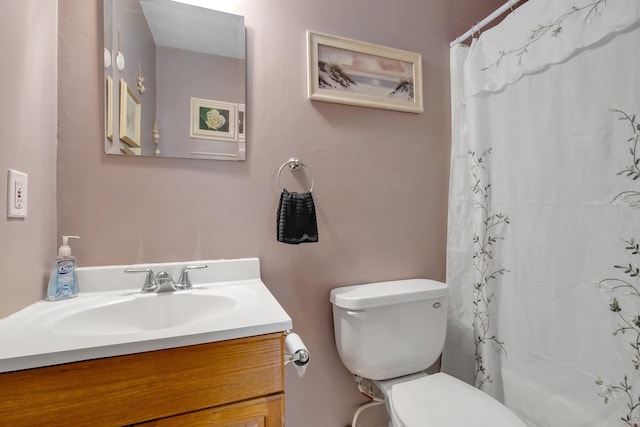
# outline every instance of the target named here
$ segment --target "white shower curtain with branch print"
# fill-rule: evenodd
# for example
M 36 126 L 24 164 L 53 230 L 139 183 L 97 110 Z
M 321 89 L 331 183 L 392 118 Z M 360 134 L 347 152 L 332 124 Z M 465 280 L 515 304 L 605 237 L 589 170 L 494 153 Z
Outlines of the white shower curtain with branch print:
M 640 426 L 640 0 L 529 0 L 501 23 L 472 42 L 471 46 L 457 45 L 451 49 L 452 114 L 452 150 L 448 232 L 447 279 L 450 289 L 448 333 L 442 368 L 501 400 L 532 427 Z

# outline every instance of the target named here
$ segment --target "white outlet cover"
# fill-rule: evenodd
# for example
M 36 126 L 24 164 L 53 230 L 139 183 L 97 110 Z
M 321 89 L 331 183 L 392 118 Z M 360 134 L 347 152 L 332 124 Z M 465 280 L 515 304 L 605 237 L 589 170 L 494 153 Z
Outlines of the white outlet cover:
M 8 170 L 7 189 L 7 216 L 10 218 L 23 218 L 27 216 L 28 175 L 25 173 L 10 169 Z

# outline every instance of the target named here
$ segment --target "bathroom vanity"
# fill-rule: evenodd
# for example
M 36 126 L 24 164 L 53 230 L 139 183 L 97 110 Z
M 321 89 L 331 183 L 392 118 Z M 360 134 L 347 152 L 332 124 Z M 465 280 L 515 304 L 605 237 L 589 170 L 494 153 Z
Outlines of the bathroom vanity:
M 274 333 L 232 340 L 72 363 L 0 374 L 0 419 L 4 425 L 19 426 L 49 425 L 178 426 L 211 425 L 230 427 L 284 426 L 283 333 Z
M 193 289 L 183 291 L 156 293 L 141 292 L 142 276 L 123 273 L 128 266 L 91 267 L 77 269 L 82 293 L 72 300 L 56 302 L 41 301 L 0 321 L 0 424 L 15 426 L 51 425 L 78 426 L 96 425 L 113 426 L 185 426 L 214 425 L 222 427 L 271 427 L 284 425 L 284 336 L 292 321 L 260 279 L 259 259 L 199 261 L 209 267 L 192 273 Z M 165 272 L 174 277 L 190 263 L 169 263 L 135 266 Z

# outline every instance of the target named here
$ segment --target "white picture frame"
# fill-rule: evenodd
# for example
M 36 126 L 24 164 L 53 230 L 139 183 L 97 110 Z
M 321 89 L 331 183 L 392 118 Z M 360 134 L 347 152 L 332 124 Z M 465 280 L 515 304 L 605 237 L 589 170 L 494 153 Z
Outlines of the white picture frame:
M 196 139 L 206 139 L 213 140 L 234 141 L 238 141 L 237 128 L 238 104 L 200 98 L 190 97 L 190 137 Z
M 238 127 L 238 140 L 241 141 L 245 141 L 246 139 L 245 133 L 246 123 L 246 111 L 245 104 L 238 104 L 238 121 L 237 119 Z
M 307 31 L 308 98 L 311 100 L 416 113 L 424 112 L 422 89 L 422 58 L 421 54 L 336 36 L 311 31 Z
M 124 79 L 120 79 L 120 111 L 119 136 L 121 140 L 131 147 L 136 148 L 140 148 L 141 110 L 141 103 L 131 88 L 127 84 Z

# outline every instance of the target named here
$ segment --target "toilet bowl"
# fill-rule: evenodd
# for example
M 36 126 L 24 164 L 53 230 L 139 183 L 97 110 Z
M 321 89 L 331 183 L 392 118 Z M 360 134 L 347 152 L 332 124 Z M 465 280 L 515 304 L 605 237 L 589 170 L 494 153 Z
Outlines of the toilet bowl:
M 446 308 L 448 289 L 447 284 L 425 279 L 410 279 L 337 288 L 331 291 L 330 300 L 333 306 L 334 332 L 338 352 L 343 363 L 355 376 L 360 387 L 363 382 L 361 378 L 372 380 L 383 394 L 386 408 L 393 427 L 458 427 L 468 425 L 476 427 L 526 427 L 525 423 L 502 404 L 487 394 L 453 377 L 443 373 L 428 375 L 423 372 L 436 361 L 442 352 L 446 330 Z M 358 424 L 354 417 L 354 427 Z

